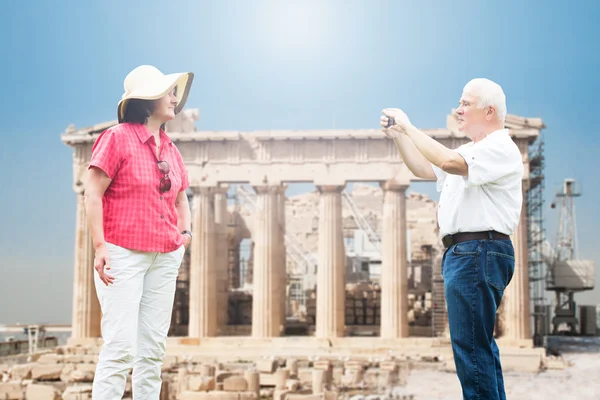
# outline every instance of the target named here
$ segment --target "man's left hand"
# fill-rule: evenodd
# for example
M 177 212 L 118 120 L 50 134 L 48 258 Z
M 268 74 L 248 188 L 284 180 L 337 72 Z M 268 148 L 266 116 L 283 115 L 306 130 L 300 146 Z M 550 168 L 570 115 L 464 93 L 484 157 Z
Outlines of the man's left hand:
M 400 134 L 405 134 L 412 125 L 408 117 L 401 109 L 395 108 L 387 108 L 382 111 L 383 115 L 381 118 L 381 124 L 384 129 L 385 134 L 390 137 L 396 137 Z M 394 118 L 395 123 L 390 128 L 385 129 L 387 125 L 389 118 Z

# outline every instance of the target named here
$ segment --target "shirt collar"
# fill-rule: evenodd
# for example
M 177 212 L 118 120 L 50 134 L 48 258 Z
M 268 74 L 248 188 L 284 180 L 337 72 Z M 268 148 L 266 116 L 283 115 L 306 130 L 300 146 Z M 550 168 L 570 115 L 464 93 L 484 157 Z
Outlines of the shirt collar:
M 134 130 L 136 133 L 139 139 L 142 143 L 146 143 L 152 135 L 144 124 L 133 124 Z M 162 142 L 165 143 L 172 143 L 171 139 L 168 136 L 161 128 L 160 130 L 160 137 Z

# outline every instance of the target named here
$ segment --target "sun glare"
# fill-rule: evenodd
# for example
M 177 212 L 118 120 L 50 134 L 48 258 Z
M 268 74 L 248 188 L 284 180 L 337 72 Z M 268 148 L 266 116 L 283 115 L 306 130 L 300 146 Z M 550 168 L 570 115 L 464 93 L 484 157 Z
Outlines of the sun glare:
M 331 9 L 326 1 L 286 1 L 284 2 L 267 2 L 258 7 L 257 18 L 257 24 L 263 40 L 270 47 L 277 49 L 303 49 L 320 47 L 328 36 Z

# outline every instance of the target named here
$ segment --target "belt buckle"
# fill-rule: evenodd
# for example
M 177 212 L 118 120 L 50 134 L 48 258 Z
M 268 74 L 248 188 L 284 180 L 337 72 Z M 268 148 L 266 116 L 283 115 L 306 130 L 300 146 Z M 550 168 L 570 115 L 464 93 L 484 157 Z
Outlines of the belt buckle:
M 453 236 L 451 235 L 447 235 L 442 238 L 442 242 L 445 247 L 445 248 L 449 248 L 453 243 Z

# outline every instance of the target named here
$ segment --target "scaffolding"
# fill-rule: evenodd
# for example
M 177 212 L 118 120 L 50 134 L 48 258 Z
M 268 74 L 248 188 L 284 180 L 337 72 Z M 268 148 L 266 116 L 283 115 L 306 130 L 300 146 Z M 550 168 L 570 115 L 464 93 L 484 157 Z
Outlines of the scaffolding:
M 530 308 L 533 319 L 533 340 L 535 346 L 543 346 L 543 336 L 548 335 L 549 317 L 544 296 L 545 291 L 546 267 L 544 260 L 544 247 L 545 237 L 543 219 L 544 169 L 545 165 L 543 136 L 540 134 L 536 140 L 529 146 L 529 186 L 526 196 L 526 209 L 528 225 L 528 263 L 531 303 Z
M 283 232 L 285 243 L 285 250 L 287 258 L 296 266 L 295 271 L 300 273 L 292 274 L 286 266 L 286 285 L 293 284 L 287 299 L 287 309 L 291 308 L 290 302 L 296 303 L 299 307 L 304 308 L 306 304 L 305 290 L 296 290 L 299 282 L 306 283 L 306 276 L 312 274 L 316 271 L 318 261 L 316 256 L 305 248 L 303 244 L 292 233 L 288 233 L 284 230 L 284 226 L 280 223 L 279 227 Z M 255 212 L 257 207 L 256 194 L 238 184 L 234 190 L 235 195 L 241 206 L 246 208 L 251 213 Z M 250 263 L 251 259 L 247 261 Z
M 373 247 L 377 253 L 381 256 L 381 238 L 375 231 L 363 215 L 351 196 L 346 190 L 342 191 L 342 196 L 345 202 L 352 214 L 358 228 L 365 233 L 369 242 Z

